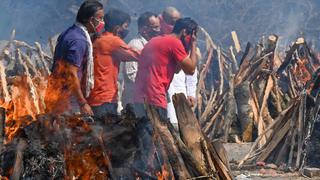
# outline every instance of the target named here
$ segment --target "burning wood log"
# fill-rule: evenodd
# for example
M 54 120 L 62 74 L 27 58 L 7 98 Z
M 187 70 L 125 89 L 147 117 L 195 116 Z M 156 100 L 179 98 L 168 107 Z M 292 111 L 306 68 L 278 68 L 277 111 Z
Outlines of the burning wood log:
M 203 156 L 207 158 L 207 162 L 206 166 L 208 166 L 207 173 L 210 174 L 216 170 L 217 170 L 217 174 L 216 178 L 229 179 L 233 179 L 229 169 L 226 166 L 221 160 L 217 154 L 217 152 L 209 141 L 203 134 L 201 130 L 200 125 L 198 121 L 192 111 L 191 108 L 187 102 L 186 97 L 182 94 L 177 94 L 173 96 L 173 100 L 176 111 L 179 127 L 182 139 L 186 144 L 188 148 L 190 148 L 192 153 L 196 159 L 204 165 L 206 164 L 202 159 Z M 202 151 L 201 146 L 201 141 L 203 141 L 204 149 L 205 147 L 205 152 Z
M 26 150 L 27 145 L 26 141 L 22 139 L 20 139 L 17 146 L 17 151 L 14 165 L 13 170 L 13 172 L 11 176 L 11 179 L 15 180 L 19 180 L 22 176 L 23 170 L 24 169 L 23 162 L 23 155 L 25 148 Z
M 169 176 L 167 178 L 171 179 L 174 177 L 178 179 L 183 178 L 181 179 L 186 179 L 192 176 L 189 174 L 186 166 L 183 159 L 178 147 L 174 142 L 172 135 L 163 119 L 161 121 L 160 117 L 155 109 L 150 106 L 148 108 L 148 115 L 150 119 L 153 124 L 155 133 L 155 136 L 159 136 L 163 142 L 166 142 L 166 144 L 163 144 L 165 148 L 166 153 L 168 157 L 170 164 L 165 164 L 161 165 L 167 168 L 167 170 L 165 171 L 169 172 Z M 170 169 L 168 169 L 168 167 L 172 167 L 172 170 L 173 174 L 170 173 Z

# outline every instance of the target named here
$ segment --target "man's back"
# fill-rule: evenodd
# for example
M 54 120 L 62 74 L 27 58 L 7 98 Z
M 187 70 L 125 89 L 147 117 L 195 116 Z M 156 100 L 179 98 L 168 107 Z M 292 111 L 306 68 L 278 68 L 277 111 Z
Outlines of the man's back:
M 167 91 L 174 74 L 178 66 L 178 62 L 180 62 L 186 58 L 187 54 L 181 42 L 178 38 L 173 35 L 166 35 L 153 38 L 146 45 L 142 52 L 139 60 L 139 64 L 136 82 L 135 89 L 135 102 L 140 102 L 142 103 L 146 101 L 147 103 L 161 107 L 166 108 L 167 104 L 166 97 L 166 91 Z
M 109 103 L 113 102 L 113 103 L 117 102 L 117 89 L 118 91 L 117 83 L 119 67 L 121 60 L 113 57 L 115 51 L 122 47 L 127 49 L 127 46 L 123 40 L 120 37 L 116 36 L 109 32 L 105 32 L 93 43 L 94 67 L 95 85 L 88 99 L 88 103 L 92 106 L 97 106 L 107 102 Z

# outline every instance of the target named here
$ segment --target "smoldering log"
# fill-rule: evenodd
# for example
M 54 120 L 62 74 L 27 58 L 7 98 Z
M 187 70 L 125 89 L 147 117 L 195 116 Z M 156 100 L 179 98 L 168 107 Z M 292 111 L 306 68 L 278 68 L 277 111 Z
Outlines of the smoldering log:
M 173 96 L 173 100 L 176 111 L 179 126 L 179 130 L 183 141 L 186 143 L 187 147 L 191 148 L 191 151 L 194 156 L 200 158 L 199 162 L 203 161 L 201 157 L 205 156 L 210 159 L 206 161 L 208 162 L 212 161 L 214 164 L 208 163 L 205 165 L 208 167 L 207 172 L 209 174 L 213 171 L 217 170 L 218 176 L 215 178 L 228 179 L 233 179 L 229 169 L 227 167 L 219 157 L 216 151 L 212 145 L 209 141 L 209 139 L 205 136 L 201 130 L 200 125 L 198 121 L 192 111 L 190 106 L 187 101 L 186 97 L 182 94 L 177 94 Z M 207 147 L 206 152 L 203 152 L 201 146 L 201 141 Z M 205 162 L 202 163 L 205 164 Z

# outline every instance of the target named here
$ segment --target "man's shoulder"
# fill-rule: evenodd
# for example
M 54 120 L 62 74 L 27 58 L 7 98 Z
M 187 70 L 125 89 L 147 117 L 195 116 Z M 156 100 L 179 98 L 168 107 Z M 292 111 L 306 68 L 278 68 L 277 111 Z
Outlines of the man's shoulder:
M 113 33 L 106 32 L 102 34 L 95 40 L 95 43 L 103 43 L 116 44 L 121 43 L 119 44 L 125 43 L 121 38 L 117 36 L 112 34 Z
M 161 35 L 163 36 L 159 36 L 151 39 L 150 41 L 152 41 L 164 43 L 179 43 L 180 41 L 179 39 L 171 35 Z M 164 44 L 167 45 L 171 45 L 169 44 Z
M 128 45 L 132 48 L 139 50 L 142 50 L 146 43 L 147 45 L 148 41 L 146 40 L 141 36 L 138 36 L 129 41 Z
M 61 34 L 61 37 L 66 40 L 75 41 L 86 41 L 86 37 L 84 32 L 78 27 L 75 25 L 74 25 L 70 27 Z

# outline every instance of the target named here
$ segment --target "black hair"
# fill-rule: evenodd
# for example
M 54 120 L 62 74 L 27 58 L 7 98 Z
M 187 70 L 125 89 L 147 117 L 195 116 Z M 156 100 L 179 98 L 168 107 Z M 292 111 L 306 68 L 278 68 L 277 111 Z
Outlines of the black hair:
M 154 16 L 157 17 L 157 14 L 147 11 L 148 12 L 145 12 L 139 16 L 138 20 L 137 24 L 138 22 L 138 28 L 143 28 L 141 27 L 146 26 L 150 23 L 149 22 L 150 17 Z
M 107 31 L 111 32 L 116 26 L 120 26 L 127 22 L 128 23 L 132 22 L 131 21 L 130 15 L 127 13 L 117 9 L 112 9 L 108 11 L 109 12 L 105 14 L 104 19 L 105 23 L 105 27 L 106 31 Z
M 192 19 L 188 17 L 184 18 L 182 18 L 176 21 L 175 25 L 172 32 L 176 34 L 178 34 L 184 29 L 186 29 L 187 34 L 192 34 L 193 31 L 197 31 L 198 29 L 198 24 Z
M 103 5 L 99 2 L 95 0 L 90 0 L 92 1 L 86 1 L 81 5 L 79 10 L 78 11 L 77 15 L 76 20 L 81 23 L 84 24 L 88 22 L 92 16 L 93 18 L 97 11 L 103 9 Z

